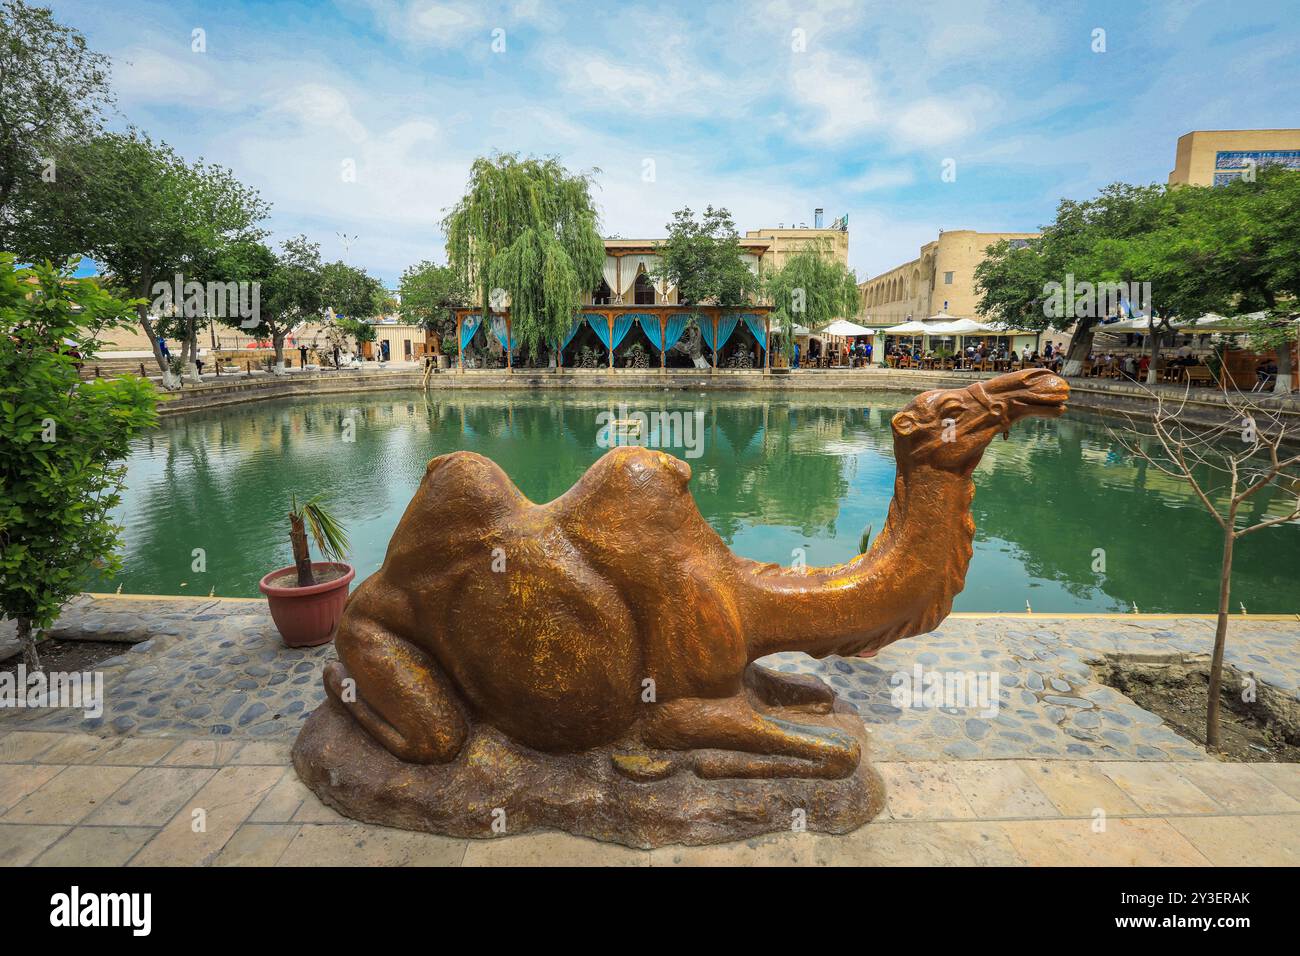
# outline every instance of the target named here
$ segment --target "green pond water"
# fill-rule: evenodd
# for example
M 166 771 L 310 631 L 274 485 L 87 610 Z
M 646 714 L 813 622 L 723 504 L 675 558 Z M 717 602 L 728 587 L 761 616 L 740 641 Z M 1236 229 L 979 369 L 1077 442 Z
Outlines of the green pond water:
M 261 575 L 291 562 L 285 514 L 290 496 L 326 492 L 350 534 L 358 581 L 379 568 L 389 539 L 431 457 L 461 448 L 495 459 L 532 501 L 545 502 L 563 493 L 603 452 L 600 427 L 610 418 L 642 412 L 703 412 L 702 429 L 671 435 L 647 431 L 644 444 L 678 442 L 662 449 L 687 460 L 694 471 L 690 486 L 702 514 L 738 555 L 789 565 L 801 554 L 808 565 L 833 564 L 852 557 L 866 525 L 880 532 L 893 491 L 894 465 L 889 419 L 908 397 L 888 392 L 785 398 L 676 391 L 561 394 L 483 392 L 426 398 L 422 392 L 389 392 L 256 403 L 176 417 L 133 445 L 118 519 L 124 527 L 124 569 L 96 589 L 134 593 L 255 596 Z M 1025 419 L 991 445 L 975 475 L 975 553 L 957 611 L 1084 611 L 1211 612 L 1217 601 L 1220 531 L 1186 486 L 1127 456 L 1096 417 L 1074 411 L 1057 420 Z M 1297 611 L 1300 524 L 1292 522 L 1241 539 L 1235 561 L 1233 600 L 1253 613 Z M 1282 513 L 1283 498 L 1260 494 L 1251 505 L 1251 517 Z

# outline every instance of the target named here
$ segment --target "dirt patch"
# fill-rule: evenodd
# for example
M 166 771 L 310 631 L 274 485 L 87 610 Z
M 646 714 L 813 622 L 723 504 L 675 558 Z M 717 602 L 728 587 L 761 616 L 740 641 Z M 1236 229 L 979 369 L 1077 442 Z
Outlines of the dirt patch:
M 347 568 L 333 567 L 313 567 L 313 573 L 316 585 L 325 584 L 342 578 L 347 572 Z M 291 570 L 270 579 L 267 583 L 269 586 L 283 588 L 297 588 L 298 580 L 296 570 Z
M 1225 666 L 1220 694 L 1220 756 L 1232 762 L 1300 762 L 1300 704 L 1276 688 L 1252 678 L 1245 678 L 1231 667 Z M 1122 692 L 1142 708 L 1156 714 L 1182 736 L 1204 747 L 1209 678 L 1209 662 L 1140 663 L 1109 659 L 1092 667 L 1097 680 Z M 1249 692 L 1248 680 L 1254 680 L 1253 695 Z
M 126 652 L 132 645 L 121 642 L 47 639 L 39 642 L 37 646 L 41 664 L 46 672 L 57 671 L 68 673 L 94 670 L 104 661 Z M 0 664 L 0 672 L 16 673 L 18 665 L 23 661 L 22 651 Z

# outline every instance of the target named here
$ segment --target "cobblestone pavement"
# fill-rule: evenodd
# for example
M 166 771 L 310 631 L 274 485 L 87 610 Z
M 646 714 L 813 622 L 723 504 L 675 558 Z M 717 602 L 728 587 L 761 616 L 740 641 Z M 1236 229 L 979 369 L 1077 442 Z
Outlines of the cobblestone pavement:
M 1100 865 L 1123 866 L 1300 865 L 1300 765 L 1203 762 L 970 760 L 877 763 L 886 781 L 887 807 L 877 820 L 845 836 L 793 833 L 709 847 L 672 846 L 644 852 L 553 832 L 491 837 L 492 815 L 483 809 L 484 840 L 455 839 L 356 823 L 323 806 L 287 765 L 289 741 L 94 735 L 0 730 L 0 865 L 118 866 L 123 865 L 698 865 Z M 196 834 L 191 822 L 202 808 L 207 826 Z
M 831 657 L 819 662 L 802 654 L 779 654 L 764 661 L 777 669 L 818 674 L 861 713 L 873 734 L 873 758 L 879 760 L 1012 759 L 1204 760 L 1205 753 L 1117 691 L 1097 683 L 1087 662 L 1108 655 L 1145 659 L 1193 658 L 1210 652 L 1214 622 L 1204 618 L 988 616 L 951 616 L 937 631 L 891 645 L 873 659 Z M 79 711 L 24 710 L 0 712 L 0 729 L 73 731 L 97 734 L 290 739 L 323 697 L 319 669 L 335 655 L 331 644 L 305 650 L 284 648 L 261 600 L 175 599 L 82 596 L 67 607 L 53 634 L 125 641 L 122 654 L 102 664 L 107 698 L 102 717 L 86 717 Z M 1300 620 L 1250 619 L 1233 622 L 1227 653 L 1229 665 L 1300 697 Z M 919 667 L 922 675 L 988 676 L 998 687 L 998 707 L 896 706 L 896 674 L 914 678 Z

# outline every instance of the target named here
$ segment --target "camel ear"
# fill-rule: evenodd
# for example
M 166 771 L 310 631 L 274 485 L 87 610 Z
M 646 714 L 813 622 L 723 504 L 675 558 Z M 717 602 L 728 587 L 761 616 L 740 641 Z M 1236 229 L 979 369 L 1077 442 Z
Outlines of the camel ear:
M 898 435 L 906 437 L 913 433 L 918 428 L 918 422 L 912 413 L 906 411 L 898 413 L 894 416 L 891 422 L 892 428 Z

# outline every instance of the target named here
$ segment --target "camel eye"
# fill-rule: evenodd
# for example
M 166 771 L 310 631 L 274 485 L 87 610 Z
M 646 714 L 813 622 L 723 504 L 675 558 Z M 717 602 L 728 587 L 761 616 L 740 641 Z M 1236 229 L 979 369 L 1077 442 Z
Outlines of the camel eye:
M 957 418 L 965 408 L 960 402 L 947 402 L 941 408 L 941 416 L 949 418 Z

